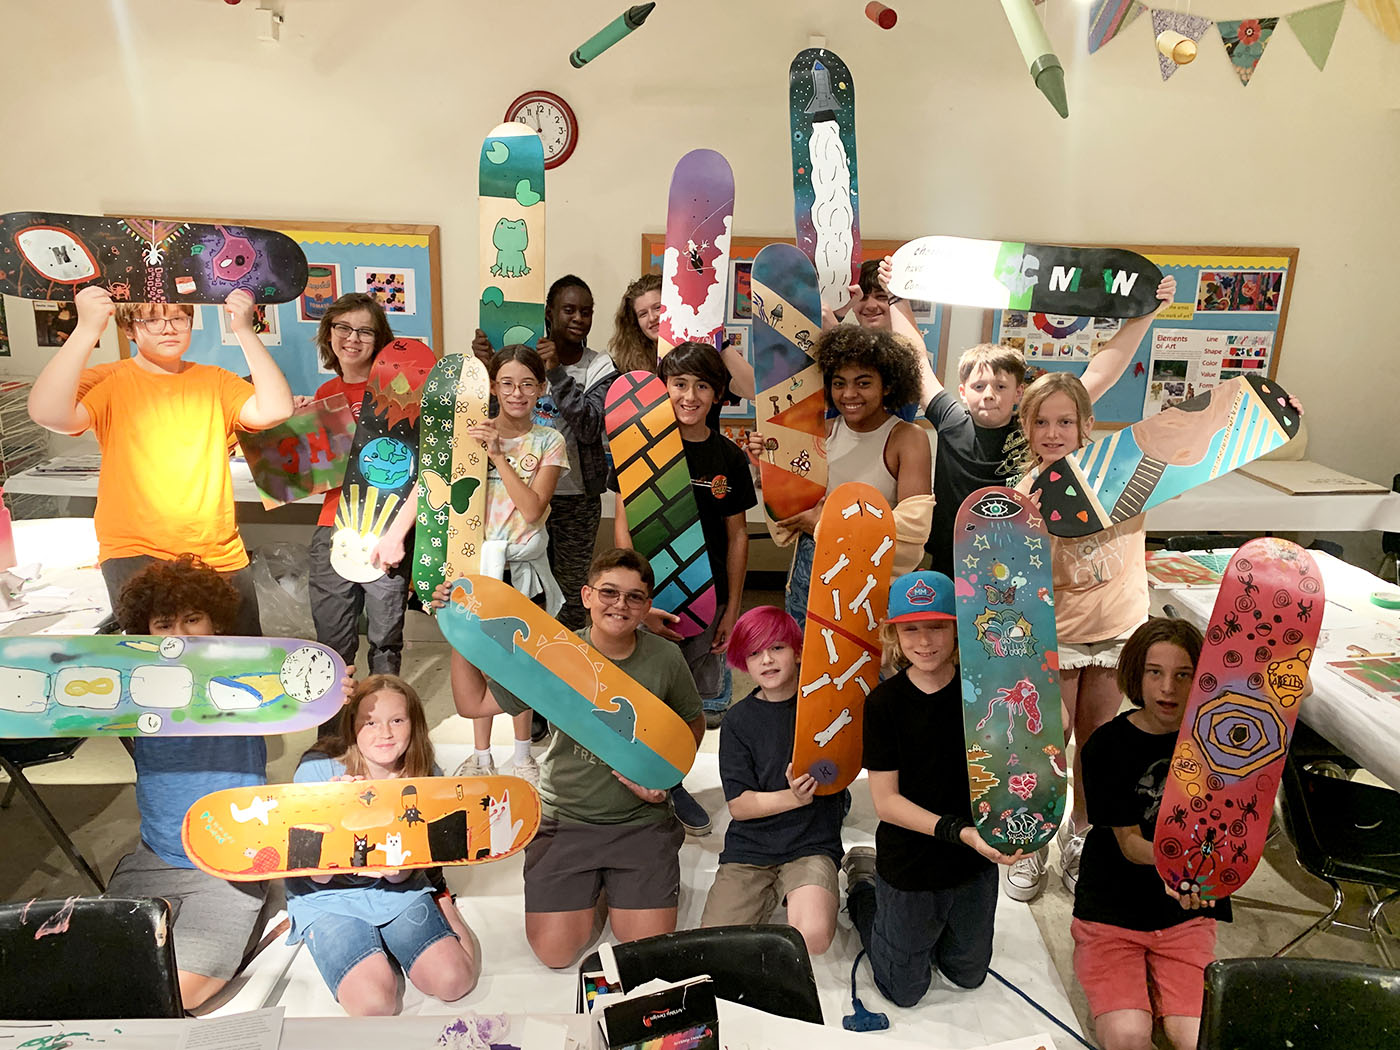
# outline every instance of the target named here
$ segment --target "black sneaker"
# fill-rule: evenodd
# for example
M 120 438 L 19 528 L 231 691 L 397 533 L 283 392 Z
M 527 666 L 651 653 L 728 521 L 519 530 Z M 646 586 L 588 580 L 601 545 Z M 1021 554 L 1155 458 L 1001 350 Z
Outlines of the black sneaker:
M 712 825 L 709 815 L 693 796 L 680 784 L 671 790 L 671 799 L 675 813 L 687 834 L 700 837 L 710 833 Z
M 531 742 L 537 744 L 542 742 L 550 733 L 550 726 L 547 720 L 536 712 L 532 712 L 532 719 Z

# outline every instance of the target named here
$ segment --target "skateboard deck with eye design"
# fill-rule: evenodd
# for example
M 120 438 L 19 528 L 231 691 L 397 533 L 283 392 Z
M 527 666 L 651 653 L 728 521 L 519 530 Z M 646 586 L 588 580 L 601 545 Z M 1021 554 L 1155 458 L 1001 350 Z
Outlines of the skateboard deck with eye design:
M 483 140 L 479 164 L 479 270 L 481 286 L 478 323 L 494 349 L 519 343 L 533 348 L 544 334 L 545 272 L 545 175 L 543 145 L 538 132 L 516 121 L 497 125 Z

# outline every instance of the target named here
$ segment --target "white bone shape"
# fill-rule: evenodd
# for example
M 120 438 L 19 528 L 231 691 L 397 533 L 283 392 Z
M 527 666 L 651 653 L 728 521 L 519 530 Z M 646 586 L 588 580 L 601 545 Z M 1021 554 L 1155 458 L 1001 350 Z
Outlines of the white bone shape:
M 834 642 L 834 631 L 829 628 L 822 628 L 820 632 L 825 642 L 827 650 L 829 663 L 834 664 L 838 658 L 838 654 Z
M 893 547 L 894 543 L 893 539 L 889 536 L 885 536 L 876 551 L 872 554 L 871 561 L 872 565 L 878 566 L 884 555 Z
M 847 607 L 850 611 L 855 612 L 866 600 L 877 583 L 876 577 L 869 573 L 864 586 Z
M 884 515 L 883 511 L 875 506 L 870 504 L 868 502 L 863 504 L 866 512 L 878 519 L 883 519 Z
M 807 685 L 802 687 L 800 691 L 804 698 L 827 685 L 831 684 L 832 680 L 830 674 L 824 673 L 817 679 Z
M 839 589 L 833 588 L 831 592 L 832 599 L 833 617 L 836 621 L 841 621 L 841 601 Z
M 869 650 L 864 650 L 861 655 L 849 668 L 833 681 L 838 690 L 842 689 L 849 681 L 866 663 L 870 662 L 872 658 Z
M 872 688 L 866 683 L 864 679 L 858 677 L 855 681 L 867 698 L 868 697 Z
M 858 502 L 850 505 L 842 509 L 841 513 L 844 521 L 860 513 L 860 506 Z
M 867 616 L 867 630 L 873 632 L 878 628 L 878 620 L 874 616 L 871 604 L 868 600 L 862 604 L 862 608 L 865 612 Z
M 853 718 L 849 707 L 843 709 L 833 721 L 823 730 L 814 735 L 814 740 L 821 748 L 827 746 L 837 733 L 844 727 L 852 723 Z
M 825 585 L 830 585 L 837 574 L 851 563 L 844 553 L 840 553 L 837 562 L 827 571 L 820 576 L 821 582 Z

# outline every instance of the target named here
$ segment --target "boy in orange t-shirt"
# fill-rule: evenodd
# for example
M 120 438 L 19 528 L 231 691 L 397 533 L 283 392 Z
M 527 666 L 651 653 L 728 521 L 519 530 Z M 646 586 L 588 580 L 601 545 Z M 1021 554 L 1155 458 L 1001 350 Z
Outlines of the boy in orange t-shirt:
M 184 361 L 193 320 L 193 307 L 173 304 L 114 304 L 106 288 L 90 286 L 77 293 L 78 327 L 36 379 L 29 400 L 29 413 L 37 424 L 70 436 L 93 430 L 102 451 L 95 522 L 101 567 L 113 606 L 125 582 L 151 562 L 190 553 L 229 578 L 243 599 L 230 634 L 256 635 L 262 632 L 248 556 L 236 527 L 228 453 L 235 426 L 254 431 L 276 425 L 292 413 L 292 396 L 286 380 L 255 332 L 253 296 L 239 288 L 225 300 L 232 328 L 248 364 L 252 384 L 224 369 Z M 84 371 L 89 357 L 114 312 L 118 324 L 137 347 L 135 355 L 119 363 Z

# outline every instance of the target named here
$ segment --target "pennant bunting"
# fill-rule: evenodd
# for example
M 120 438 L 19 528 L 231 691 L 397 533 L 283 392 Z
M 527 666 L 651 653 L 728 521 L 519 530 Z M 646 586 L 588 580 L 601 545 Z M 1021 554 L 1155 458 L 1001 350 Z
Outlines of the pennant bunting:
M 1333 1 L 1286 15 L 1287 21 L 1305 51 L 1320 71 L 1325 68 L 1345 5 L 1345 0 Z
M 1156 51 L 1156 38 L 1164 31 L 1170 29 L 1180 33 L 1194 42 L 1199 42 L 1200 38 L 1214 24 L 1210 19 L 1177 11 L 1156 9 L 1150 9 L 1153 28 L 1153 46 Z M 1179 67 L 1177 63 L 1159 52 L 1157 54 L 1161 76 L 1164 82 L 1170 78 Z
M 1238 20 L 1229 20 L 1216 22 L 1227 53 L 1243 85 L 1247 86 L 1279 20 L 1276 16 Z
M 1400 4 L 1395 0 L 1356 0 L 1356 4 L 1372 23 L 1393 42 L 1400 42 Z
M 1088 50 L 1092 54 L 1113 38 L 1145 9 L 1145 5 L 1137 0 L 1096 0 L 1091 10 L 1088 29 Z

